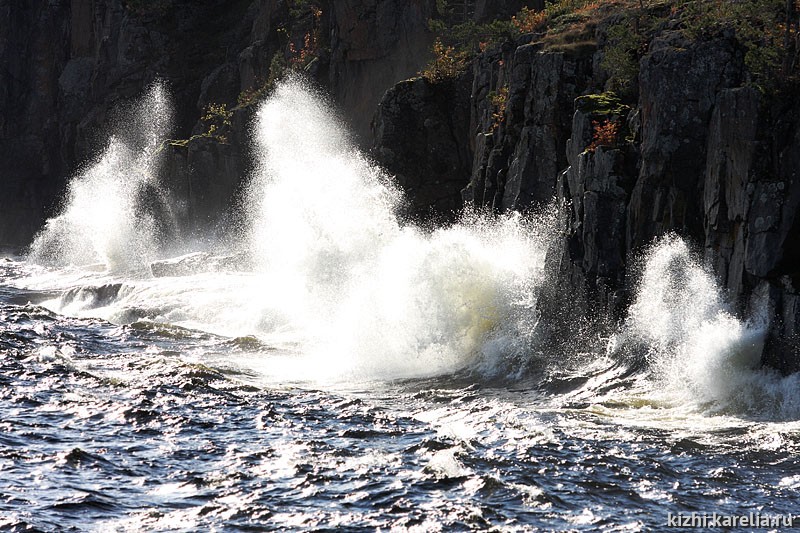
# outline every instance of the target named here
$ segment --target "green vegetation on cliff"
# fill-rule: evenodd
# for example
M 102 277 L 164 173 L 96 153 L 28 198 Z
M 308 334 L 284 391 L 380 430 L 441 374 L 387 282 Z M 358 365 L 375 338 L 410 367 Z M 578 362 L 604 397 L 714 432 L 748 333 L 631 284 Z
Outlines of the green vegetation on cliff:
M 259 103 L 272 94 L 278 83 L 291 72 L 301 72 L 309 70 L 326 48 L 322 23 L 323 10 L 319 7 L 320 2 L 312 0 L 289 0 L 288 5 L 290 18 L 288 26 L 281 25 L 274 30 L 283 44 L 272 56 L 266 76 L 257 76 L 251 86 L 244 89 L 237 96 L 235 106 L 231 107 L 224 103 L 210 102 L 205 108 L 200 120 L 203 131 L 186 139 L 168 140 L 167 144 L 174 146 L 185 146 L 193 140 L 204 138 L 224 144 L 228 143 L 233 124 L 233 117 L 238 112 L 251 112 L 251 107 Z M 141 4 L 144 0 L 135 0 Z
M 430 21 L 429 26 L 437 37 L 432 63 L 421 74 L 435 82 L 457 75 L 467 66 L 467 59 L 504 41 L 524 38 L 539 44 L 545 49 L 554 49 L 578 55 L 590 54 L 601 47 L 601 66 L 607 74 L 608 88 L 624 96 L 635 89 L 640 59 L 647 51 L 652 37 L 667 30 L 679 32 L 692 41 L 700 41 L 724 34 L 736 39 L 742 47 L 749 76 L 748 83 L 766 93 L 797 84 L 800 55 L 800 2 L 791 0 L 727 0 L 705 1 L 683 0 L 614 0 L 607 2 L 592 0 L 553 0 L 546 2 L 544 10 L 537 11 L 526 7 L 508 20 L 495 20 L 482 24 L 472 21 L 443 17 Z M 437 3 L 441 13 L 447 13 L 449 2 L 442 0 Z

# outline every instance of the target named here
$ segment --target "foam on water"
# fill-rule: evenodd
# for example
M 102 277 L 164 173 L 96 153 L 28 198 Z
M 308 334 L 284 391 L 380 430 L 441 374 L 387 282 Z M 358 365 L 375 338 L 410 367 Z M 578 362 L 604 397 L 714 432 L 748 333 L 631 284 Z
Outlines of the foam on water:
M 145 267 L 154 256 L 158 239 L 157 224 L 146 205 L 157 200 L 155 178 L 156 150 L 168 133 L 172 114 L 165 88 L 156 82 L 118 124 L 117 132 L 110 138 L 107 146 L 94 162 L 70 181 L 60 214 L 47 222 L 32 244 L 30 256 L 33 261 L 60 266 L 102 263 L 112 270 L 129 270 Z

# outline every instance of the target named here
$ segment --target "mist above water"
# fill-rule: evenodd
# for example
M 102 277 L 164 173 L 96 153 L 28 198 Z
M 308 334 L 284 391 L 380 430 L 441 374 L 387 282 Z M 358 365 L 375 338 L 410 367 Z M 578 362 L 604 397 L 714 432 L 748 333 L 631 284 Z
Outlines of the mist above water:
M 516 213 L 498 217 L 469 212 L 455 225 L 429 231 L 401 220 L 397 214 L 403 195 L 385 172 L 358 152 L 329 106 L 295 79 L 282 83 L 258 111 L 253 127 L 255 164 L 242 205 L 244 228 L 227 241 L 215 243 L 214 249 L 247 256 L 246 262 L 208 274 L 203 267 L 168 278 L 131 279 L 130 272 L 141 272 L 168 244 L 156 228 L 160 226 L 141 194 L 159 193 L 157 146 L 166 131 L 169 103 L 163 88 L 154 85 L 140 103 L 140 117 L 160 117 L 142 129 L 146 142 L 124 143 L 115 135 L 100 158 L 72 181 L 61 214 L 50 220 L 32 245 L 31 260 L 57 266 L 106 265 L 103 282 L 119 283 L 112 289 L 91 286 L 70 291 L 58 308 L 63 312 L 100 316 L 121 323 L 142 319 L 176 324 L 233 336 L 256 334 L 294 356 L 278 362 L 271 359 L 270 366 L 297 377 L 351 376 L 387 379 L 440 375 L 480 363 L 486 372 L 506 372 L 506 362 L 519 366 L 532 335 L 537 290 L 542 281 L 543 258 L 552 235 L 553 217 L 525 218 Z
M 519 328 L 515 312 L 533 304 L 550 233 L 532 231 L 531 224 L 518 215 L 495 218 L 471 214 L 454 226 L 427 231 L 401 221 L 396 214 L 403 196 L 383 171 L 359 153 L 343 133 L 344 129 L 317 96 L 293 83 L 285 83 L 260 109 L 254 129 L 259 166 L 252 180 L 246 206 L 251 221 L 248 235 L 259 277 L 281 287 L 278 295 L 274 290 L 265 298 L 280 300 L 276 306 L 290 315 L 290 323 L 301 330 L 307 342 L 304 351 L 317 368 L 348 369 L 356 374 L 392 378 L 436 375 L 460 370 L 483 355 L 487 340 L 506 335 L 509 328 Z

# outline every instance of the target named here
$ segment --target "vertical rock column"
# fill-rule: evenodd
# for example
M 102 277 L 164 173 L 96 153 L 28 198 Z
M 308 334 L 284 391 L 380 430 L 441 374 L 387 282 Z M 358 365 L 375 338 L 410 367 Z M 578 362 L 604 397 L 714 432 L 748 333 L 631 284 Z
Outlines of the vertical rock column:
M 411 215 L 425 219 L 431 215 L 452 218 L 461 206 L 461 191 L 468 175 L 472 156 L 467 141 L 469 98 L 468 88 L 471 84 L 471 75 L 467 72 L 459 78 L 434 84 L 421 77 L 398 83 L 384 95 L 375 118 L 375 142 L 373 154 L 396 179 L 407 195 Z
M 733 38 L 723 37 L 709 41 L 689 42 L 678 32 L 668 32 L 652 41 L 648 54 L 642 59 L 640 69 L 641 147 L 641 168 L 628 209 L 627 246 L 629 250 L 638 249 L 656 237 L 672 230 L 702 242 L 703 231 L 702 186 L 709 124 L 719 90 L 740 85 L 744 59 Z
M 763 361 L 787 373 L 800 370 L 800 222 L 797 214 L 800 203 L 800 130 L 796 121 L 799 109 L 795 103 L 790 110 L 778 110 L 779 118 L 770 117 L 769 108 L 757 91 L 751 87 L 721 90 L 710 126 L 704 188 L 705 239 L 705 260 L 712 266 L 739 310 L 757 321 L 765 321 L 769 326 Z
M 622 311 L 626 265 L 626 209 L 630 198 L 635 175 L 636 153 L 631 145 L 619 139 L 610 145 L 589 148 L 593 140 L 593 123 L 606 119 L 620 125 L 628 108 L 602 95 L 578 97 L 572 124 L 572 135 L 567 142 L 567 158 L 570 166 L 560 175 L 559 198 L 567 211 L 565 225 L 566 239 L 558 275 L 566 281 L 577 297 L 574 303 L 592 315 L 614 315 Z

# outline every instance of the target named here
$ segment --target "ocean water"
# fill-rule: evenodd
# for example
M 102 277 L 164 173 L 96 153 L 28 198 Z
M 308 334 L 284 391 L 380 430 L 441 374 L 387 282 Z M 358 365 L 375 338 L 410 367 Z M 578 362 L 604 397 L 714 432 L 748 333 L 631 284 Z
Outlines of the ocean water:
M 254 168 L 240 197 L 236 221 L 213 236 L 181 236 L 170 222 L 170 198 L 159 184 L 159 142 L 169 134 L 171 112 L 167 91 L 154 85 L 94 161 L 72 179 L 59 214 L 50 220 L 25 254 L 0 256 L 0 527 L 11 530 L 71 531 L 324 530 L 666 530 L 675 514 L 785 517 L 795 512 L 800 478 L 800 381 L 759 367 L 765 325 L 762 317 L 732 315 L 718 286 L 681 239 L 668 235 L 643 252 L 635 299 L 626 319 L 602 339 L 577 325 L 569 345 L 549 343 L 538 299 L 550 282 L 544 257 L 558 242 L 558 218 L 553 207 L 534 215 L 466 213 L 456 225 L 426 229 L 398 216 L 404 198 L 388 176 L 355 148 L 324 100 L 297 81 L 289 81 L 261 106 L 252 127 Z

